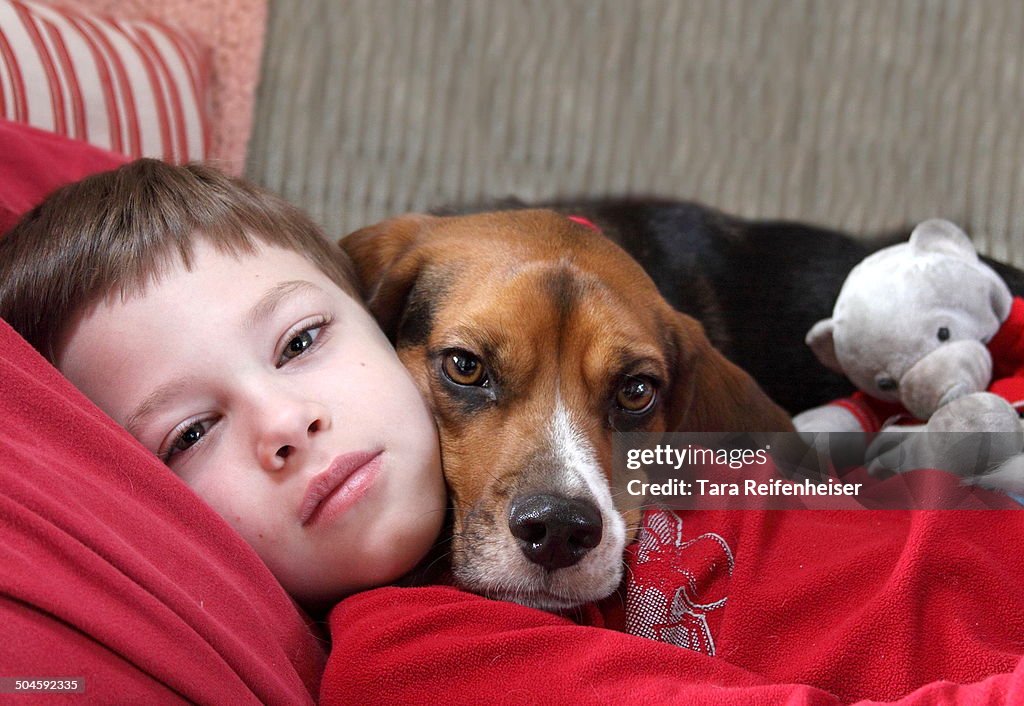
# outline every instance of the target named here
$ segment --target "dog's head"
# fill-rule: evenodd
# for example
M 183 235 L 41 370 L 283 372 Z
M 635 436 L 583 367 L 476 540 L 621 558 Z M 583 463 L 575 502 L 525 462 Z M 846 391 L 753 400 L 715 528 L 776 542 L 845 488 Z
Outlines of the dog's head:
M 616 245 L 592 229 L 551 211 L 524 210 L 451 217 L 403 216 L 363 229 L 341 240 L 358 271 L 366 300 L 432 407 L 439 428 L 444 469 L 454 507 L 453 574 L 461 586 L 490 596 L 555 610 L 608 596 L 621 582 L 622 552 L 638 524 L 640 509 L 624 505 L 626 494 L 615 495 L 610 485 L 611 436 L 614 431 L 716 430 L 766 431 L 790 429 L 788 415 L 768 399 L 750 377 L 712 348 L 699 322 L 670 308 L 638 264 Z

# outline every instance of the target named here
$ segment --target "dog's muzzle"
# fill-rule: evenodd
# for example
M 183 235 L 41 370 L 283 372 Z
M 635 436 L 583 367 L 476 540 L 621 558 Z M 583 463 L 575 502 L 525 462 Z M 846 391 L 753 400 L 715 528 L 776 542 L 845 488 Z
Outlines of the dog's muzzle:
M 508 522 L 511 533 L 516 540 L 520 549 L 529 561 L 547 570 L 554 570 L 574 566 L 592 549 L 601 542 L 603 530 L 601 513 L 594 504 L 586 500 L 568 498 L 545 494 L 537 494 L 517 497 L 511 505 Z

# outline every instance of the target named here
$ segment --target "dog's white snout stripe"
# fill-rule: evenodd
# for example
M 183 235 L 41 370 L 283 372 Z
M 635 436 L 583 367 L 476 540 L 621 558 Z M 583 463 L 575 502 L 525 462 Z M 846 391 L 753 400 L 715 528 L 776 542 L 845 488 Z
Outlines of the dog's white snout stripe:
M 565 470 L 564 485 L 571 489 L 577 489 L 593 500 L 601 512 L 608 538 L 621 549 L 625 535 L 624 523 L 615 508 L 608 480 L 597 461 L 595 452 L 584 435 L 574 423 L 560 395 L 556 399 L 551 428 L 551 445 L 559 467 Z

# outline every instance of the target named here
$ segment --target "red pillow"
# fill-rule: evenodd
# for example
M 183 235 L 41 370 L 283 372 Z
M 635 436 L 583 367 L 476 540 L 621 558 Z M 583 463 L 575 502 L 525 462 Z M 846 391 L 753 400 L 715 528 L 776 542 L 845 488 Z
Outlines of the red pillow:
M 0 235 L 6 232 L 22 215 L 40 202 L 49 192 L 62 185 L 76 181 L 91 174 L 115 168 L 127 161 L 124 157 L 98 149 L 84 142 L 69 139 L 24 125 L 0 119 L 0 183 Z
M 325 656 L 301 613 L 249 546 L 159 461 L 76 390 L 5 323 L 0 321 L 0 467 L 0 660 L 4 676 L 83 678 L 90 703 L 165 703 L 184 700 L 200 703 L 312 703 Z

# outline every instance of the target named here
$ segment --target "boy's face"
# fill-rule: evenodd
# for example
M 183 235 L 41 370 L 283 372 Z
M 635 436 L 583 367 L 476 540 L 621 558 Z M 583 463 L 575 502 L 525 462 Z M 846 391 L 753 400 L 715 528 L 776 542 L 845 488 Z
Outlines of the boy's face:
M 440 530 L 446 505 L 436 430 L 431 415 L 404 367 L 369 314 L 304 257 L 288 250 L 261 245 L 256 255 L 224 255 L 199 238 L 191 273 L 179 265 L 136 297 L 102 303 L 79 318 L 62 341 L 57 362 L 62 372 L 103 410 L 161 458 L 251 544 L 287 590 L 299 600 L 312 603 L 336 599 L 340 594 L 389 582 L 408 570 L 426 553 Z

